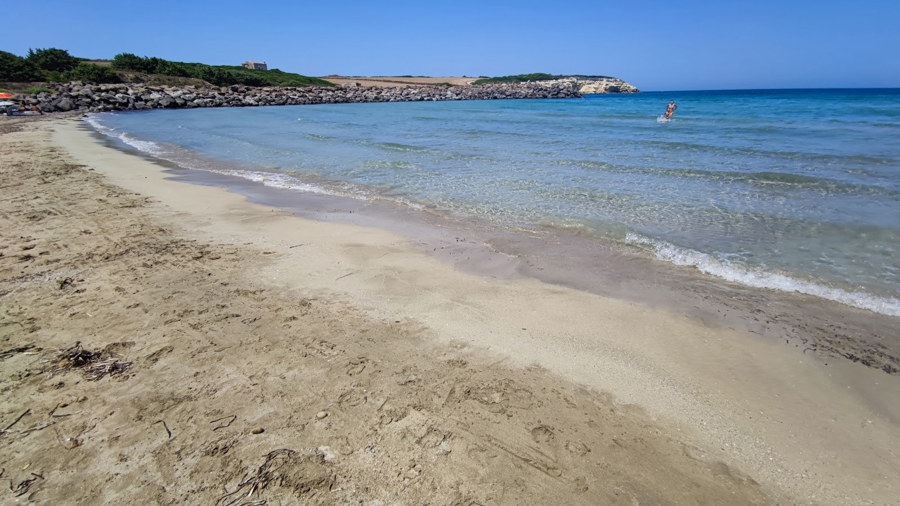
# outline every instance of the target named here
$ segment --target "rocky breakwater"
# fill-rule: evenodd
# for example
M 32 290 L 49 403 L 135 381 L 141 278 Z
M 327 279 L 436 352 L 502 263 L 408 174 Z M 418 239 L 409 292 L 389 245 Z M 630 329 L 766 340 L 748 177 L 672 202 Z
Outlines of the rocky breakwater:
M 548 98 L 572 98 L 581 96 L 584 82 L 574 79 L 559 79 L 547 81 L 450 86 L 363 87 L 359 86 L 285 88 L 234 86 L 224 87 L 158 86 L 139 84 L 86 84 L 77 82 L 45 85 L 50 90 L 19 98 L 29 107 L 34 105 L 44 112 L 59 112 L 76 111 L 91 112 L 212 107 L 235 107 L 340 103 L 466 100 Z

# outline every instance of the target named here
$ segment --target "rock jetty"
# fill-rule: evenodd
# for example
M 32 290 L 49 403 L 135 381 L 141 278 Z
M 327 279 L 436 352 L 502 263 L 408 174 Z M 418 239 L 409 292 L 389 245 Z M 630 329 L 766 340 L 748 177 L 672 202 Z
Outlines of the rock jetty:
M 221 87 L 168 86 L 137 84 L 87 84 L 78 82 L 44 85 L 50 90 L 19 98 L 29 107 L 35 106 L 43 112 L 60 112 L 75 111 L 92 112 L 213 107 L 234 107 L 339 103 L 388 102 L 549 98 L 575 98 L 587 93 L 630 93 L 639 91 L 634 86 L 617 79 L 586 80 L 574 78 L 563 78 L 553 80 L 516 83 L 499 83 L 479 85 L 412 85 L 404 87 L 375 87 L 353 86 L 288 88 L 235 86 Z

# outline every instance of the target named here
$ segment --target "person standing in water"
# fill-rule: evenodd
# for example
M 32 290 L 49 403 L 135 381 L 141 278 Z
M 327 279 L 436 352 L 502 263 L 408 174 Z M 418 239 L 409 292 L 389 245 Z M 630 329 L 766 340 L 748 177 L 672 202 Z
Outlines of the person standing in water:
M 671 119 L 671 118 L 674 114 L 675 110 L 677 109 L 677 105 L 673 99 L 672 101 L 670 101 L 666 109 L 664 116 L 665 119 Z

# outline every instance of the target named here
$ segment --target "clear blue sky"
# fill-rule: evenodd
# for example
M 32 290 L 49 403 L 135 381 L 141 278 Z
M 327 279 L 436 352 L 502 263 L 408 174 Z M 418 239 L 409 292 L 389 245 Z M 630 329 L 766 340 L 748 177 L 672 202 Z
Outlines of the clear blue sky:
M 438 1 L 221 0 L 216 2 L 184 0 L 38 0 L 15 3 L 0 29 L 0 49 L 25 57 L 30 48 L 61 48 L 78 57 L 109 58 L 122 52 L 177 61 L 235 65 L 247 60 L 266 61 L 270 67 L 311 76 L 358 75 L 496 76 L 537 72 L 560 74 L 596 74 L 617 76 L 645 90 L 829 87 L 900 87 L 900 1 L 896 0 L 746 0 L 639 1 L 571 0 L 565 2 L 468 0 Z

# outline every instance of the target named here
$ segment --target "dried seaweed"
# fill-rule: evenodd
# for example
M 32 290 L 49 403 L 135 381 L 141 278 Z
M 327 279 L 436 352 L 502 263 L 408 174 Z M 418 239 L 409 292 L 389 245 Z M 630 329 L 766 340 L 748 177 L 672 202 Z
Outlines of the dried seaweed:
M 109 359 L 104 361 L 96 362 L 82 369 L 86 379 L 90 381 L 96 381 L 107 375 L 114 376 L 122 373 L 128 370 L 131 366 L 133 362 L 127 362 L 115 359 Z
M 79 340 L 71 347 L 60 352 L 56 359 L 56 369 L 66 370 L 84 367 L 99 359 L 102 354 L 101 352 L 92 352 L 83 348 Z
M 108 375 L 113 376 L 126 372 L 132 366 L 132 362 L 120 360 L 111 354 L 100 351 L 91 351 L 83 348 L 80 341 L 68 349 L 62 350 L 54 360 L 54 365 L 48 369 L 53 374 L 61 373 L 76 369 L 81 370 L 86 379 L 90 381 L 97 381 Z

